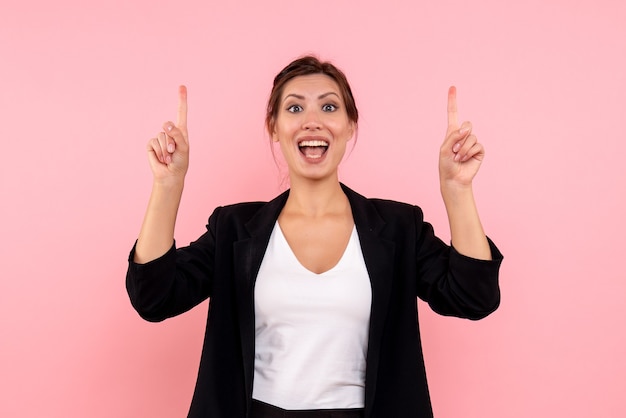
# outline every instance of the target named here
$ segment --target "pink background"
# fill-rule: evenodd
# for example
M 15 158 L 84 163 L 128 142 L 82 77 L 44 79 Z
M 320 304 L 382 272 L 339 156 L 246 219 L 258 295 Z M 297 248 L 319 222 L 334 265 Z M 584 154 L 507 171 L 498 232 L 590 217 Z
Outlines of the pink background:
M 216 205 L 270 198 L 280 191 L 280 180 L 263 131 L 263 111 L 273 75 L 293 58 L 310 51 L 337 63 L 350 78 L 362 116 L 358 144 L 342 168 L 342 180 L 362 194 L 418 203 L 443 239 L 449 238 L 437 180 L 437 153 L 445 128 L 446 88 L 458 85 L 460 117 L 471 120 L 488 153 L 475 185 L 484 226 L 506 255 L 501 274 L 502 306 L 494 315 L 478 323 L 436 316 L 422 304 L 423 341 L 435 413 L 438 418 L 624 417 L 626 387 L 625 189 L 626 3 L 620 0 L 530 1 L 365 1 L 121 1 L 3 1 L 0 31 L 1 204 L 0 359 L 0 417 L 182 417 L 186 414 L 195 381 L 206 316 L 206 303 L 187 314 L 157 325 L 142 321 L 130 306 L 124 287 L 127 254 L 139 229 L 152 180 L 144 147 L 164 121 L 175 117 L 177 84 L 189 86 L 192 160 L 176 233 L 180 245 L 201 235 L 208 216 Z

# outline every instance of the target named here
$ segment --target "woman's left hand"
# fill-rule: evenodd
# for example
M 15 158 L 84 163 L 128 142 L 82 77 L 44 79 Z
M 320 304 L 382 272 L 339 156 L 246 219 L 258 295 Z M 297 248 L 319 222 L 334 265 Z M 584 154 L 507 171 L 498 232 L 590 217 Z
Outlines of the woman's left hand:
M 472 181 L 479 169 L 485 153 L 482 144 L 479 143 L 476 136 L 472 132 L 472 126 L 470 122 L 464 122 L 459 125 L 456 96 L 456 88 L 453 86 L 449 88 L 447 109 L 448 117 L 448 125 L 445 139 L 440 149 L 439 164 L 440 183 L 442 187 L 471 187 Z

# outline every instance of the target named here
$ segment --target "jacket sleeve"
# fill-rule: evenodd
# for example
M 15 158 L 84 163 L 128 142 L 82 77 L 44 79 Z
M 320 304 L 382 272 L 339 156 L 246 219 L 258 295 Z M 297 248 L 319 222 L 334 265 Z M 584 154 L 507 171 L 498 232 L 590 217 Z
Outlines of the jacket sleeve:
M 443 315 L 454 316 L 475 320 L 483 318 L 496 310 L 500 303 L 499 270 L 503 257 L 499 250 L 491 240 L 487 238 L 491 250 L 492 260 L 480 260 L 462 255 L 451 246 L 447 245 L 434 235 L 432 226 L 424 221 L 419 207 L 416 211 L 416 223 L 418 235 L 417 244 L 418 296 L 427 302 L 434 311 Z
M 193 242 L 188 246 L 176 249 L 175 243 L 163 256 L 144 264 L 139 264 L 134 262 L 135 245 L 131 251 L 129 257 L 129 264 L 126 277 L 126 287 L 132 305 L 142 318 L 152 322 L 157 322 L 187 311 L 210 297 L 215 264 L 216 226 L 219 214 L 219 207 L 209 218 L 206 232 L 197 240 Z

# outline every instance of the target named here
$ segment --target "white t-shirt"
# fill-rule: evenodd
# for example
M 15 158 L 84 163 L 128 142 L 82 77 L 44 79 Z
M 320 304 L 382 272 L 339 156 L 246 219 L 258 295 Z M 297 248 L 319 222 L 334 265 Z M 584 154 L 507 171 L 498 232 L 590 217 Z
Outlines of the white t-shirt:
M 255 366 L 253 398 L 286 409 L 313 409 L 362 408 L 364 404 L 364 389 L 368 335 L 371 306 L 371 285 L 363 257 L 357 232 L 355 227 L 341 259 L 335 267 L 321 274 L 313 273 L 302 266 L 289 246 L 277 222 L 272 233 L 255 285 Z

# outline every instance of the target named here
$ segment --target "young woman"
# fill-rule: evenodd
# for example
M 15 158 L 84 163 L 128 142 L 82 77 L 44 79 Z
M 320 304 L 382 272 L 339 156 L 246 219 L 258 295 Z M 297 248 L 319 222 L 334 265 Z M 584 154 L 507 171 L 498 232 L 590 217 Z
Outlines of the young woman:
M 348 144 L 357 131 L 358 112 L 345 75 L 332 64 L 307 55 L 290 64 L 276 76 L 267 109 L 266 126 L 273 142 L 278 142 L 289 169 L 290 190 L 266 203 L 245 203 L 217 208 L 210 217 L 205 234 L 187 247 L 175 249 L 174 228 L 188 164 L 188 143 L 186 89 L 181 86 L 177 124 L 166 122 L 161 133 L 148 143 L 148 156 L 153 175 L 152 192 L 140 234 L 128 261 L 127 288 L 133 306 L 145 320 L 160 321 L 186 311 L 210 297 L 210 309 L 199 372 L 189 417 L 233 418 L 286 417 L 395 417 L 432 417 L 421 347 L 416 296 L 426 301 L 437 313 L 479 320 L 494 311 L 499 304 L 498 270 L 503 257 L 482 230 L 472 191 L 472 182 L 485 153 L 468 122 L 458 122 L 455 88 L 448 92 L 448 127 L 439 157 L 440 185 L 451 228 L 452 247 L 439 240 L 417 206 L 391 201 L 365 198 L 339 182 L 338 167 Z

